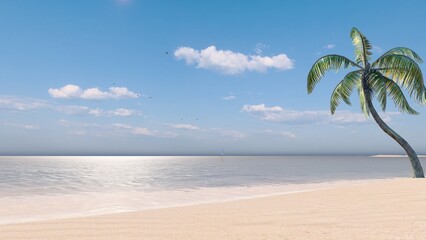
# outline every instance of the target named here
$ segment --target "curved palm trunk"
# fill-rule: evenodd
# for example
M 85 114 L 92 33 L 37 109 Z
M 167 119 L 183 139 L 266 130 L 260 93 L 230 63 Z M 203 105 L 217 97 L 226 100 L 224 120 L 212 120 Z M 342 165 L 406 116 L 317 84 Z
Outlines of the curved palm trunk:
M 369 92 L 369 91 L 364 89 L 364 93 L 369 110 L 372 115 L 374 119 L 381 129 L 398 143 L 406 152 L 409 158 L 414 174 L 413 178 L 425 178 L 424 174 L 423 169 L 416 153 L 413 148 L 409 145 L 407 141 L 404 139 L 387 125 L 380 117 L 374 107 L 372 103 L 371 96 Z

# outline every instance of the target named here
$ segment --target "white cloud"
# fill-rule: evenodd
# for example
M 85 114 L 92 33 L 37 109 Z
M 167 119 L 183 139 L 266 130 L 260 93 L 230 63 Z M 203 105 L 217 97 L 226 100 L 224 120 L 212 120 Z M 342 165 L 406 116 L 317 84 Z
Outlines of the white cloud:
M 125 124 L 117 123 L 115 123 L 111 125 L 115 128 L 122 129 L 132 129 L 132 126 Z
M 78 86 L 70 84 L 67 85 L 59 89 L 48 88 L 50 89 L 48 91 L 51 96 L 55 98 L 69 98 L 76 97 L 76 98 L 80 97 L 82 93 L 82 89 Z
M 102 99 L 113 98 L 113 96 L 112 94 L 108 92 L 104 92 L 97 88 L 89 88 L 83 91 L 82 91 L 80 95 L 75 97 L 83 99 Z M 54 97 L 55 97 L 53 94 L 51 95 Z M 70 96 L 73 97 L 75 96 Z M 66 96 L 65 98 L 67 98 Z M 50 89 L 49 90 L 50 92 Z
M 36 125 L 26 124 L 10 123 L 5 124 L 8 126 L 9 126 L 22 129 L 27 130 L 36 130 L 40 129 L 40 127 Z
M 176 134 L 168 132 L 161 132 L 156 130 L 152 130 L 147 128 L 141 127 L 135 127 L 130 125 L 118 123 L 116 123 L 112 125 L 112 127 L 115 131 L 120 133 L 123 134 L 128 134 L 135 135 L 148 136 L 166 138 L 176 137 Z
M 243 133 L 236 130 L 228 129 L 217 128 L 203 129 L 197 126 L 190 124 L 165 124 L 165 126 L 166 126 L 177 129 L 188 130 L 210 134 L 219 135 L 226 138 L 235 140 L 243 138 L 247 137 L 245 136 L 247 135 Z
M 40 100 L 37 99 L 23 98 L 12 96 L 0 96 L 0 109 L 12 110 L 21 111 L 25 111 L 37 109 L 50 107 L 50 106 L 47 102 Z
M 108 91 L 101 91 L 100 89 L 96 88 L 81 89 L 78 85 L 69 84 L 63 87 L 55 89 L 56 88 L 49 88 L 48 93 L 54 98 L 76 98 L 90 100 L 112 99 L 133 98 L 137 98 L 139 95 L 131 91 L 124 87 L 110 87 Z
M 71 122 L 67 120 L 59 120 L 59 125 L 67 129 L 69 129 L 69 133 L 75 135 L 86 135 L 99 137 L 120 136 L 145 136 L 165 138 L 176 137 L 176 134 L 168 132 L 162 132 L 155 130 L 149 129 L 145 127 L 135 126 L 130 125 L 121 123 L 105 124 L 89 123 L 81 123 Z
M 336 45 L 334 44 L 326 44 L 328 45 L 324 45 L 323 48 L 326 49 L 332 49 L 336 47 Z
M 168 126 L 172 128 L 179 129 L 188 130 L 192 130 L 196 131 L 200 130 L 200 128 L 194 125 L 188 124 L 166 124 L 166 126 Z
M 138 96 L 138 94 L 128 90 L 126 87 L 110 87 L 109 90 L 110 95 L 111 93 L 112 98 L 117 98 L 115 99 L 122 98 L 137 98 Z
M 92 112 L 92 116 L 93 114 L 93 110 L 86 106 L 70 105 L 59 105 L 53 108 L 56 109 L 54 110 L 70 115 L 89 114 Z
M 338 111 L 333 115 L 328 111 L 306 111 L 286 110 L 279 106 L 268 107 L 264 104 L 260 104 L 258 105 L 244 105 L 241 111 L 246 112 L 256 117 L 266 121 L 277 122 L 291 124 L 303 124 L 322 123 L 345 124 L 363 123 L 367 123 L 373 121 L 369 118 L 367 118 L 361 113 L 354 113 L 350 111 Z M 389 112 L 380 115 L 386 121 L 391 121 L 391 116 L 400 114 L 397 112 Z
M 90 115 L 97 116 L 95 117 L 108 116 L 112 116 L 127 117 L 133 115 L 134 115 L 135 111 L 127 109 L 121 108 L 117 108 L 119 109 L 109 111 L 105 111 L 99 108 L 95 109 L 90 109 L 86 112 Z
M 263 113 L 268 112 L 281 112 L 285 110 L 279 106 L 270 107 L 266 107 L 265 104 L 260 104 L 258 105 L 244 105 L 242 111 L 251 113 L 255 113 L 259 112 Z
M 100 108 L 98 108 L 92 109 L 86 106 L 72 105 L 59 105 L 55 107 L 55 110 L 70 115 L 82 115 L 86 114 L 97 117 L 107 116 L 110 117 L 114 116 L 123 117 L 131 116 L 140 113 L 136 111 L 123 108 L 120 108 L 113 110 L 106 111 Z
M 201 58 L 201 55 L 199 51 L 189 47 L 179 47 L 179 48 L 175 50 L 174 55 L 179 59 L 184 59 L 187 64 L 190 65 L 195 64 L 199 62 Z
M 294 133 L 288 132 L 282 131 L 284 132 L 279 132 L 278 135 L 290 138 L 296 138 L 296 135 Z
M 243 133 L 236 130 L 223 129 L 219 128 L 212 128 L 209 130 L 208 131 L 213 133 L 218 134 L 223 137 L 229 138 L 234 140 L 241 139 L 246 137 L 246 134 Z
M 134 114 L 134 111 L 132 110 L 121 108 L 119 108 L 113 111 L 111 111 L 111 115 L 118 116 L 130 116 Z
M 268 46 L 262 43 L 257 43 L 255 47 L 254 52 L 258 55 L 262 55 L 263 53 L 263 49 L 268 48 Z
M 66 127 L 70 126 L 70 122 L 68 120 L 64 119 L 60 119 L 58 122 L 60 126 Z
M 101 109 L 98 109 L 90 110 L 93 111 L 92 115 L 99 116 L 107 116 L 112 117 L 110 116 L 126 117 L 134 115 L 139 112 L 133 110 L 122 108 L 118 108 L 118 109 L 107 111 L 105 111 Z M 91 114 L 91 113 L 89 110 L 89 114 Z
M 287 138 L 296 138 L 296 135 L 294 133 L 286 131 L 279 131 L 265 130 L 264 133 L 275 135 Z
M 230 96 L 226 96 L 222 97 L 222 100 L 228 100 L 226 101 L 230 100 L 233 100 L 237 98 L 233 95 L 228 95 Z
M 0 109 L 19 111 L 29 111 L 39 109 L 47 109 L 64 113 L 70 115 L 82 115 L 86 114 L 98 117 L 105 116 L 110 116 L 108 117 L 117 116 L 124 117 L 141 114 L 139 111 L 122 108 L 118 108 L 114 110 L 110 110 L 106 111 L 102 109 L 98 108 L 92 109 L 86 106 L 74 105 L 62 105 L 50 104 L 44 101 L 36 99 L 25 98 L 21 98 L 10 96 L 0 96 Z
M 132 133 L 136 135 L 143 135 L 152 136 L 156 135 L 155 133 L 150 130 L 146 128 L 139 127 L 135 127 L 134 129 L 133 127 Z
M 98 117 L 102 116 L 103 114 L 103 110 L 98 108 L 96 109 L 89 109 L 87 113 L 90 115 L 92 115 Z
M 257 55 L 252 55 L 248 56 L 241 53 L 235 52 L 228 50 L 217 50 L 215 46 L 211 46 L 199 51 L 189 47 L 179 47 L 173 54 L 179 59 L 183 59 L 189 65 L 196 65 L 196 67 L 205 69 L 214 70 L 226 74 L 233 75 L 240 74 L 246 71 L 251 71 L 264 72 L 269 68 L 274 68 L 280 70 L 286 70 L 294 68 L 294 63 L 285 53 L 270 57 Z
M 86 106 L 74 105 L 62 105 L 50 104 L 44 101 L 36 99 L 25 98 L 21 98 L 10 96 L 0 96 L 0 109 L 20 111 L 29 111 L 37 109 L 47 109 L 56 111 L 64 113 L 70 115 L 82 115 L 86 114 L 98 117 L 103 116 L 119 116 L 124 117 L 141 114 L 139 111 L 122 108 L 118 108 L 114 110 L 110 110 L 106 111 L 102 109 L 98 108 L 92 109 Z
M 246 136 L 245 134 L 238 131 L 232 130 L 220 130 L 220 134 L 225 137 L 233 138 L 234 139 L 238 139 L 245 138 Z
M 267 121 L 289 123 L 302 124 L 307 123 L 322 122 L 326 120 L 331 113 L 324 111 L 304 111 L 284 110 L 282 107 L 278 106 L 267 107 L 265 104 L 260 104 L 258 105 L 244 105 L 241 111 L 246 112 L 263 120 Z

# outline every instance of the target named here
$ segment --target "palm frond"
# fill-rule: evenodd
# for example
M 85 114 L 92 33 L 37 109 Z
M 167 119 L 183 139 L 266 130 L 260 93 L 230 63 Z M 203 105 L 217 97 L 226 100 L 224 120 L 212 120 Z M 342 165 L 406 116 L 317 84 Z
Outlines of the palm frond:
M 423 99 L 422 97 L 423 101 L 422 99 L 423 103 L 426 103 L 426 88 L 425 91 L 423 95 Z
M 388 78 L 384 76 L 382 76 L 388 93 L 389 95 L 393 100 L 397 108 L 402 112 L 403 112 L 414 115 L 420 114 L 412 108 L 411 107 L 405 97 L 402 91 L 398 85 L 391 79 Z
M 368 79 L 367 82 L 369 86 L 369 87 L 373 92 L 376 98 L 379 102 L 383 111 L 386 111 L 387 99 L 387 90 L 385 82 L 382 75 L 378 72 L 372 72 L 368 75 Z
M 339 55 L 326 55 L 317 60 L 313 65 L 311 69 L 308 74 L 307 81 L 307 89 L 309 94 L 312 92 L 318 82 L 320 81 L 327 71 L 331 70 L 335 70 L 337 71 L 342 68 L 347 68 L 351 66 L 359 66 L 346 57 Z
M 359 97 L 361 109 L 364 114 L 364 115 L 368 117 L 370 113 L 369 109 L 365 95 L 364 89 L 363 88 L 362 83 L 360 80 L 358 83 L 357 81 L 357 86 Z
M 332 114 L 334 114 L 336 109 L 340 103 L 340 100 L 343 100 L 346 104 L 351 105 L 350 98 L 353 89 L 357 84 L 357 82 L 361 81 L 362 72 L 359 70 L 355 71 L 353 71 L 347 74 L 341 82 L 337 85 L 332 93 L 330 101 L 330 109 Z
M 368 40 L 358 29 L 354 27 L 351 31 L 350 35 L 352 39 L 352 42 L 355 47 L 355 60 L 357 64 L 363 63 L 363 66 L 366 67 L 368 60 L 369 60 L 372 53 L 371 50 L 372 50 L 372 46 Z
M 373 66 L 373 68 L 377 69 L 382 75 L 387 77 L 391 79 L 404 88 L 409 92 L 410 96 L 414 98 L 417 102 L 422 104 L 426 104 L 424 97 L 425 91 L 425 87 L 422 72 L 420 68 L 416 62 L 408 56 L 395 54 L 384 56 L 377 60 Z
M 408 48 L 404 47 L 397 47 L 392 49 L 391 49 L 378 58 L 373 64 L 373 67 L 376 62 L 378 62 L 382 58 L 389 55 L 401 55 L 409 57 L 417 63 L 422 63 L 423 61 L 419 55 L 412 50 Z

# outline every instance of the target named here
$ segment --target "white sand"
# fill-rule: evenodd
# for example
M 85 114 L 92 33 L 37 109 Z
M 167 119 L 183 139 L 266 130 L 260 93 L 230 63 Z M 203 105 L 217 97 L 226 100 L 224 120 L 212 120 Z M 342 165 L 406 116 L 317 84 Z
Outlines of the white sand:
M 43 240 L 94 239 L 104 240 L 113 239 L 129 240 L 134 239 L 168 239 L 204 239 L 208 240 L 237 239 L 290 239 L 370 239 L 374 240 L 389 239 L 426 239 L 426 179 L 396 179 L 363 183 L 355 186 L 340 186 L 336 188 L 253 199 L 152 210 L 130 213 L 123 213 L 80 218 L 7 225 L 0 226 L 0 239 L 16 240 L 29 239 Z

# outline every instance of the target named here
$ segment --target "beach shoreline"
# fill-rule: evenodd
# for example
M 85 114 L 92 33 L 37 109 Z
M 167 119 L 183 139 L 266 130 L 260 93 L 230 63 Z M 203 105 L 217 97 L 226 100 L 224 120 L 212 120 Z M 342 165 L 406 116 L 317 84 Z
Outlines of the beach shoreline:
M 203 239 L 418 239 L 426 234 L 426 216 L 423 212 L 426 207 L 426 179 L 390 179 L 365 182 L 354 185 L 345 185 L 305 192 L 221 202 L 121 213 L 75 218 L 53 220 L 16 224 L 0 225 L 0 239 L 60 239 L 64 240 L 81 239 Z
M 91 194 L 72 194 L 29 196 L 14 198 L 0 198 L 0 206 L 4 206 L 0 211 L 0 225 L 27 223 L 43 221 L 69 219 L 121 213 L 127 213 L 151 210 L 219 203 L 283 195 L 314 191 L 351 186 L 382 181 L 384 179 L 357 179 L 353 180 L 337 180 L 321 182 L 264 185 L 211 188 L 185 189 L 167 191 L 141 192 L 133 192 L 131 195 L 127 192 L 103 193 L 95 192 Z M 39 204 L 41 202 L 51 203 L 43 206 Z

